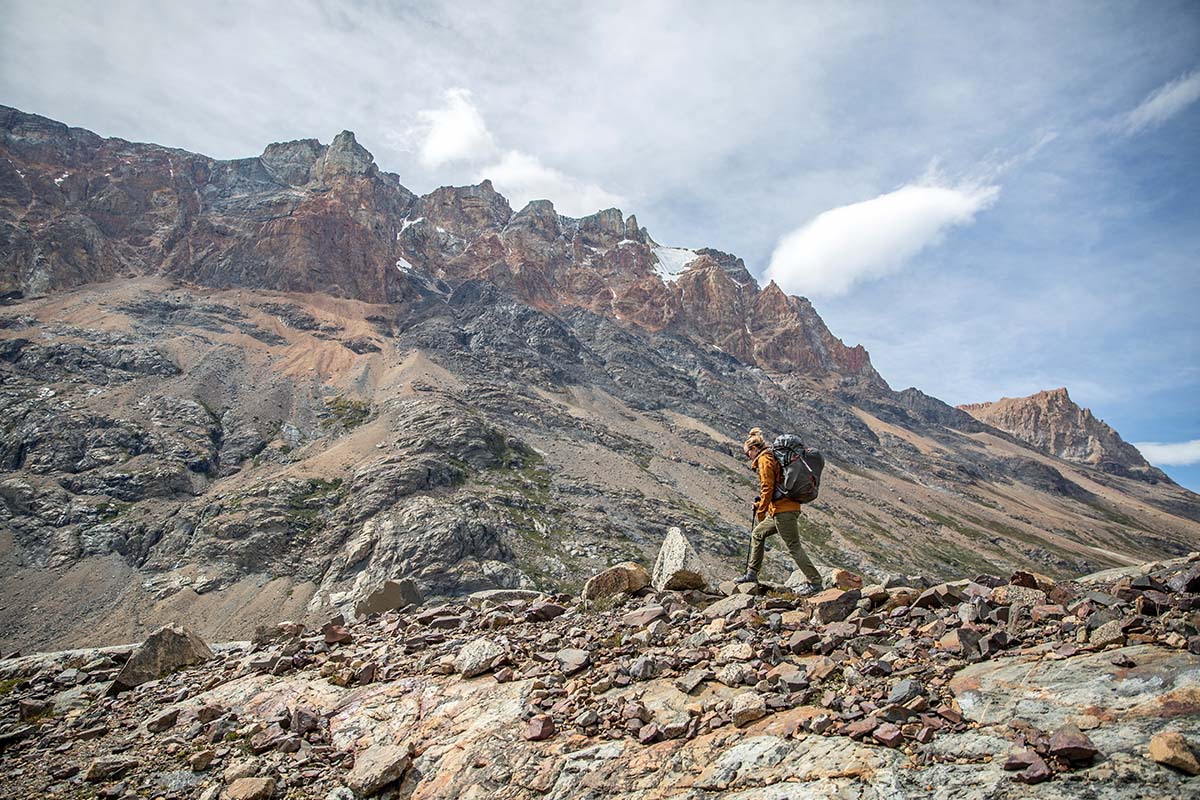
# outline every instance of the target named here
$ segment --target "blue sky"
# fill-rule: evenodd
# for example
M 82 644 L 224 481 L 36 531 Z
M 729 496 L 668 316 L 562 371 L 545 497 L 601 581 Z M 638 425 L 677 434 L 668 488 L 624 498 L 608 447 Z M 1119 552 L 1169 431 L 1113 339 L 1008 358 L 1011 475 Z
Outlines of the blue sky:
M 751 270 L 811 299 L 836 335 L 867 347 L 880 373 L 897 389 L 912 385 L 954 404 L 1063 387 L 1131 441 L 1180 445 L 1156 454 L 1169 475 L 1200 490 L 1200 147 L 1200 5 L 1193 2 L 981 3 L 537 3 L 77 3 L 0 1 L 0 102 L 114 136 L 151 141 L 227 158 L 257 154 L 267 142 L 314 136 L 326 142 L 346 127 L 415 192 L 490 177 L 515 203 L 546 195 L 565 213 L 582 214 L 612 204 L 634 214 L 663 245 L 716 247 L 743 256 Z

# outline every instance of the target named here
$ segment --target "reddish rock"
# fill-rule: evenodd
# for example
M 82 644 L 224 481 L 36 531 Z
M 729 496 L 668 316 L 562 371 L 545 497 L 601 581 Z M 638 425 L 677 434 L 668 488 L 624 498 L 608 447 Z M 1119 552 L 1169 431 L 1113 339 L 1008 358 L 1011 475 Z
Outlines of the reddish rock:
M 1015 780 L 1028 784 L 1035 784 L 1043 782 L 1051 778 L 1053 774 L 1046 762 L 1039 756 L 1035 756 L 1032 763 L 1022 771 L 1017 773 L 1014 777 Z
M 349 631 L 344 625 L 336 624 L 331 622 L 326 624 L 322 629 L 322 633 L 326 644 L 348 644 L 353 642 L 353 637 Z
M 867 717 L 852 722 L 847 725 L 843 731 L 844 734 L 856 740 L 872 733 L 879 725 L 879 721 L 873 717 Z
M 901 743 L 903 737 L 900 728 L 892 723 L 883 723 L 876 728 L 872 733 L 873 738 L 882 745 L 889 747 L 895 747 Z
M 807 599 L 808 604 L 813 608 L 814 619 L 818 622 L 824 624 L 844 620 L 856 607 L 862 593 L 857 589 L 852 589 L 845 591 L 836 588 L 823 591 Z
M 1090 763 L 1099 752 L 1090 739 L 1074 725 L 1066 724 L 1057 730 L 1050 738 L 1048 746 L 1049 754 L 1063 759 L 1073 764 L 1079 765 Z
M 556 731 L 555 725 L 552 716 L 545 714 L 535 716 L 529 720 L 524 736 L 525 739 L 531 741 L 539 741 L 547 739 L 554 735 Z

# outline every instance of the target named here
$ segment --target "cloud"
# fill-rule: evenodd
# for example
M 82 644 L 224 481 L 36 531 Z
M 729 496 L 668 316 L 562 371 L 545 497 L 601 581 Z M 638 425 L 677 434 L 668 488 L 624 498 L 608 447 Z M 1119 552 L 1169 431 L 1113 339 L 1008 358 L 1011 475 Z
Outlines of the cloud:
M 593 184 L 585 183 L 558 170 L 542 164 L 536 157 L 511 149 L 496 163 L 483 169 L 477 179 L 491 178 L 497 190 L 509 199 L 514 208 L 519 208 L 534 199 L 551 199 L 558 211 L 569 216 L 584 216 L 602 209 L 621 205 L 624 199 Z
M 897 271 L 910 259 L 925 248 L 938 243 L 949 228 L 971 223 L 977 213 L 991 205 L 999 194 L 997 185 L 965 185 L 953 188 L 930 185 L 909 185 L 868 200 L 824 211 L 802 227 L 779 238 L 764 277 L 775 281 L 786 291 L 803 294 L 833 296 L 847 293 L 855 284 L 879 278 Z
M 515 208 L 520 208 L 533 199 L 550 199 L 557 210 L 570 216 L 583 216 L 604 208 L 621 205 L 622 198 L 594 184 L 587 183 L 545 164 L 536 156 L 514 149 L 502 152 L 468 89 L 455 86 L 444 93 L 445 104 L 441 109 L 418 111 L 419 124 L 409 134 L 418 140 L 418 157 L 425 167 L 432 169 L 460 162 L 476 165 L 486 161 L 493 162 L 476 172 L 475 181 L 490 179 L 500 193 L 504 194 Z
M 418 130 L 421 140 L 418 153 L 421 162 L 428 168 L 434 168 L 456 161 L 476 161 L 492 157 L 497 151 L 497 147 L 481 113 L 472 101 L 470 91 L 463 88 L 450 88 L 444 94 L 445 104 L 441 109 L 423 110 L 418 112 L 419 123 Z
M 1133 444 L 1149 462 L 1158 466 L 1182 466 L 1200 463 L 1200 439 L 1177 443 L 1140 442 Z
M 1125 115 L 1123 119 L 1124 131 L 1130 136 L 1160 125 L 1200 99 L 1200 70 L 1193 70 L 1155 90 L 1132 111 Z

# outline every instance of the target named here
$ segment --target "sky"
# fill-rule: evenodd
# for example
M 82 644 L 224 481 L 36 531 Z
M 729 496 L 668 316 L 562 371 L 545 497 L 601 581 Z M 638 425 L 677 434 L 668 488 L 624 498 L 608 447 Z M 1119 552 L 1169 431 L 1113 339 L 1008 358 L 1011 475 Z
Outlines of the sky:
M 742 256 L 753 274 L 810 299 L 836 336 L 867 348 L 878 371 L 898 390 L 911 385 L 952 404 L 1021 396 L 1061 385 L 1182 484 L 1200 491 L 1200 4 L 1193 2 L 746 2 L 520 3 L 244 2 L 169 3 L 0 0 L 0 103 L 121 138 L 159 143 L 226 159 L 256 155 L 270 142 L 315 137 L 325 142 L 350 128 L 379 164 L 416 192 L 490 178 L 515 206 L 543 196 L 576 217 L 613 205 L 635 215 L 661 245 L 717 248 Z

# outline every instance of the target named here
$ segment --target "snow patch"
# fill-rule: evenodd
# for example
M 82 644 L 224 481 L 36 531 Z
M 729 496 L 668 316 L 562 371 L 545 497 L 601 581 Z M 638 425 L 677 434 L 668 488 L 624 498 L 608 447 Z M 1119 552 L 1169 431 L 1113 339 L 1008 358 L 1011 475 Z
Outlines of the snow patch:
M 410 220 L 406 218 L 403 220 L 401 229 L 397 235 L 397 238 L 406 230 L 410 227 L 423 221 L 423 216 L 414 220 Z
M 698 258 L 699 254 L 692 250 L 683 248 L 655 247 L 652 251 L 658 263 L 655 268 L 656 272 L 665 283 L 673 283 L 681 273 L 685 271 L 688 264 Z
M 53 180 L 57 185 L 61 185 L 62 183 L 70 174 L 69 172 L 65 172 L 59 177 Z
M 402 257 L 400 257 L 396 262 L 397 269 L 406 273 L 415 271 L 415 268 L 412 264 Z

